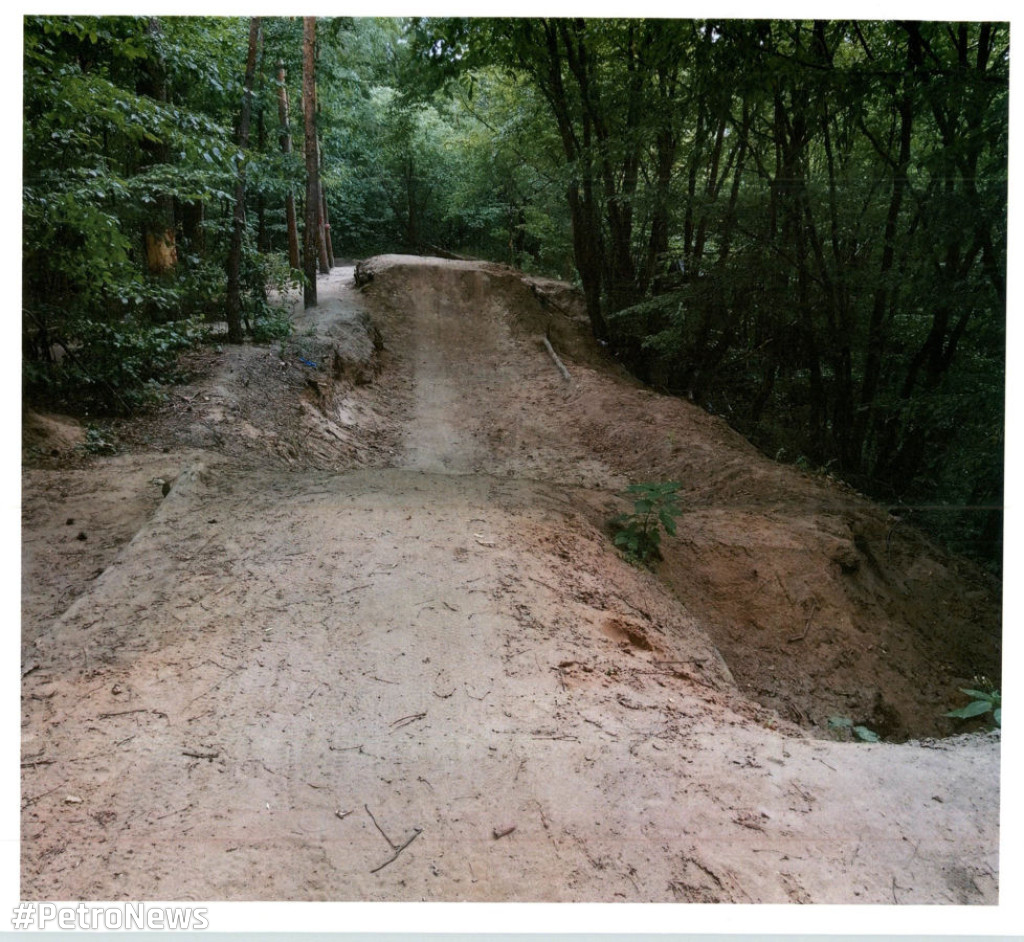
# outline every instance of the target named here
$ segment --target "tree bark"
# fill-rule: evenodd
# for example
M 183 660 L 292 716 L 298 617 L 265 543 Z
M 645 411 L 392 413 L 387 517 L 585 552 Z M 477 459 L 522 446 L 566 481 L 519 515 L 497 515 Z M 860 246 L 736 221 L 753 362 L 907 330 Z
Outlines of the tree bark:
M 292 140 L 290 130 L 289 105 L 286 81 L 286 72 L 283 61 L 279 60 L 277 65 L 278 69 L 278 110 L 281 129 L 280 140 L 283 153 L 288 154 L 292 153 Z M 301 266 L 295 199 L 290 186 L 285 202 L 289 265 L 294 270 L 299 270 Z
M 251 110 L 251 101 L 261 25 L 260 17 L 251 17 L 243 96 L 242 112 L 238 135 L 239 146 L 241 153 L 238 159 L 232 234 L 227 265 L 227 296 L 226 313 L 228 325 L 228 342 L 241 343 L 243 339 L 240 277 L 242 244 L 245 226 L 245 150 L 248 144 Z
M 309 308 L 317 305 L 317 293 L 318 233 L 320 218 L 319 208 L 320 202 L 315 98 L 315 65 L 316 17 L 305 17 L 303 32 L 303 94 L 305 163 L 307 174 L 305 209 L 305 226 L 303 252 L 303 269 L 306 281 L 304 287 L 304 307 Z
M 334 267 L 335 261 L 331 231 L 328 205 L 326 195 L 321 184 L 322 208 L 322 213 L 324 240 L 325 252 L 329 270 Z
M 266 224 L 266 201 L 262 187 L 257 194 L 257 248 L 259 252 L 269 254 L 272 250 L 271 240 L 269 230 Z M 257 122 L 257 151 L 261 154 L 265 152 L 266 142 L 266 124 L 264 111 L 262 106 L 258 109 Z
M 317 207 L 317 216 L 318 224 L 317 229 L 319 265 L 321 274 L 328 274 L 333 267 L 333 256 L 329 240 L 326 210 L 326 197 L 324 193 L 322 176 L 320 172 L 321 162 L 321 155 L 319 143 L 319 138 L 317 138 L 317 159 L 318 175 L 317 188 L 318 192 Z
M 147 269 L 150 274 L 164 275 L 174 270 L 178 262 L 173 197 L 161 193 L 157 197 L 155 210 L 144 223 L 143 231 Z M 163 104 L 168 101 L 168 88 L 165 64 L 160 55 L 145 60 L 137 89 L 141 93 Z M 170 162 L 169 148 L 163 140 L 144 140 L 140 144 L 140 149 L 145 156 L 145 165 L 166 164 Z M 157 40 L 162 32 L 158 17 L 151 17 L 146 30 Z

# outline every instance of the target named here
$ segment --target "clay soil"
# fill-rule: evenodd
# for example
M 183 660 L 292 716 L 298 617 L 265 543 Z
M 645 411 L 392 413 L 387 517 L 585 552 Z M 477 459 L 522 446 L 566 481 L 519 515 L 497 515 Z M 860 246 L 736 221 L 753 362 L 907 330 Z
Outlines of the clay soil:
M 566 286 L 485 264 L 386 255 L 320 278 L 317 308 L 295 307 L 293 336 L 274 345 L 206 348 L 185 358 L 191 381 L 171 389 L 159 410 L 100 426 L 116 455 L 89 454 L 81 421 L 32 412 L 23 424 L 22 895 L 23 899 L 997 903 L 1000 737 L 941 716 L 963 701 L 956 688 L 1000 679 L 999 585 L 839 483 L 769 461 L 718 418 L 630 381 L 589 337 L 577 298 Z M 629 482 L 678 480 L 684 513 L 653 571 L 630 564 L 612 546 L 608 525 Z M 881 743 L 849 742 L 834 716 L 872 729 Z M 567 381 L 542 344 L 546 336 L 566 365 Z

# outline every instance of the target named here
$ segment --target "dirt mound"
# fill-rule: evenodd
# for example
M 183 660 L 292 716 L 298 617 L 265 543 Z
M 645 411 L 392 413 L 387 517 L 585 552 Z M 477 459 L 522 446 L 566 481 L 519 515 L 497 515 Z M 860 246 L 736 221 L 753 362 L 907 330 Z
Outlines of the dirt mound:
M 30 409 L 24 413 L 22 421 L 22 452 L 28 457 L 37 459 L 58 458 L 66 460 L 86 444 L 86 433 L 80 422 L 71 417 L 34 411 Z
M 941 715 L 961 702 L 958 687 L 977 685 L 979 676 L 999 684 L 1001 655 L 1001 602 L 998 582 L 965 561 L 950 557 L 917 531 L 839 483 L 767 459 L 723 421 L 688 402 L 645 389 L 613 367 L 589 335 L 579 304 L 564 285 L 557 290 L 500 265 L 385 255 L 362 263 L 356 274 L 387 324 L 412 304 L 438 310 L 439 346 L 463 351 L 466 372 L 480 371 L 480 396 L 469 411 L 474 427 L 462 430 L 460 440 L 486 439 L 487 452 L 470 463 L 474 469 L 529 476 L 553 476 L 588 487 L 619 488 L 626 482 L 679 481 L 685 509 L 675 539 L 666 540 L 659 574 L 712 636 L 743 691 L 784 717 L 828 737 L 830 716 L 844 716 L 890 740 L 950 735 L 964 726 Z M 508 376 L 513 343 L 534 350 L 546 335 L 570 368 L 571 382 L 566 384 L 542 354 L 527 367 L 519 361 Z M 593 496 L 593 522 L 599 526 L 623 506 Z M 508 325 L 511 339 L 490 338 L 495 323 Z M 460 404 L 450 399 L 442 405 L 447 414 L 461 414 Z M 483 363 L 469 362 L 483 351 L 494 351 Z
M 959 566 L 849 491 L 765 461 L 717 419 L 643 389 L 609 365 L 583 329 L 567 289 L 492 266 L 391 257 L 371 260 L 362 295 L 350 284 L 351 268 L 320 279 L 318 308 L 293 313 L 297 331 L 286 343 L 196 353 L 192 375 L 156 413 L 102 429 L 122 455 L 84 455 L 81 467 L 37 467 L 30 458 L 23 475 L 22 899 L 187 899 L 991 903 L 998 899 L 1000 738 L 985 734 L 916 744 L 831 742 L 821 720 L 837 701 L 852 720 L 882 723 L 890 714 L 867 712 L 876 690 L 896 682 L 897 660 L 863 647 L 886 644 L 913 667 L 900 690 L 924 678 L 923 652 L 955 656 L 938 631 L 933 649 L 913 618 L 946 619 L 942 598 L 964 625 L 988 618 L 994 598 L 982 581 L 971 599 Z M 630 564 L 613 548 L 606 526 L 628 481 L 680 477 L 687 508 L 657 574 Z M 556 368 L 544 338 L 568 364 L 569 380 Z

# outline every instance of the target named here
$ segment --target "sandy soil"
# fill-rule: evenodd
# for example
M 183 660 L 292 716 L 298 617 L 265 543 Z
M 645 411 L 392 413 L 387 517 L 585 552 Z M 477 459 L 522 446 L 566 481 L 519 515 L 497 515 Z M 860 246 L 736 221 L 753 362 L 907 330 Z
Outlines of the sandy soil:
M 563 286 L 488 265 L 388 256 L 347 268 L 320 280 L 318 308 L 295 314 L 296 334 L 283 344 L 206 350 L 189 358 L 193 376 L 157 413 L 107 427 L 119 456 L 83 456 L 77 423 L 59 416 L 33 417 L 26 430 L 23 481 L 23 899 L 390 900 L 989 903 L 998 901 L 999 739 L 941 718 L 976 673 L 999 679 L 999 594 L 987 578 L 837 483 L 770 463 L 718 419 L 630 382 L 587 337 L 575 297 Z M 612 548 L 606 525 L 631 480 L 680 480 L 686 510 L 656 572 L 632 567 Z M 841 742 L 826 720 L 838 713 L 885 736 L 880 744 Z M 541 344 L 546 334 L 571 372 L 566 382 Z

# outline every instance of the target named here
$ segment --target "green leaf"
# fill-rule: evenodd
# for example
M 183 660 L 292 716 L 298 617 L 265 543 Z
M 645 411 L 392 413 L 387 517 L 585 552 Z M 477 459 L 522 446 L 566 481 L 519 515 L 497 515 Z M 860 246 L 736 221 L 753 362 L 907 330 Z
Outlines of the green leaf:
M 878 734 L 866 727 L 859 725 L 853 727 L 853 731 L 862 741 L 869 742 L 879 742 L 880 738 Z
M 1001 707 L 997 707 L 993 712 L 993 718 L 996 725 L 1001 727 Z
M 843 716 L 831 716 L 828 720 L 828 726 L 831 728 L 848 728 L 853 726 L 852 721 L 850 718 Z
M 998 692 L 987 692 L 969 689 L 960 688 L 962 693 L 963 693 L 975 700 L 982 700 L 990 702 L 998 701 L 999 697 Z
M 956 710 L 950 711 L 944 715 L 949 717 L 960 718 L 970 718 L 982 715 L 992 709 L 992 705 L 990 701 L 975 700 L 964 707 Z

